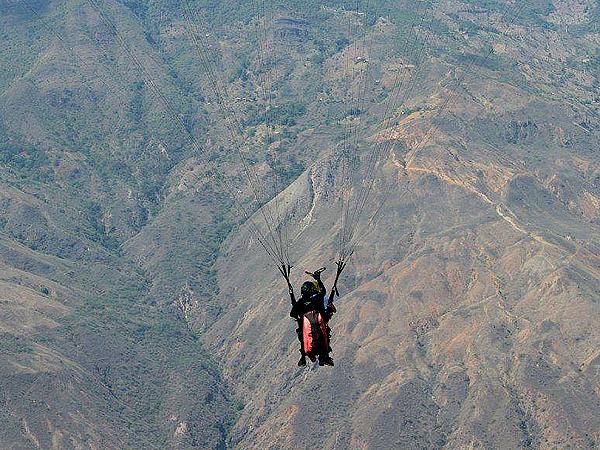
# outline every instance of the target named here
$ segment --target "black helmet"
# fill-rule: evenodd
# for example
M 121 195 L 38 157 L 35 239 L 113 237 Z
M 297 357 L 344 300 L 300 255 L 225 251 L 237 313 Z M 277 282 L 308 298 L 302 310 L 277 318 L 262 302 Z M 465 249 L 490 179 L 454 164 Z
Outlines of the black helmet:
M 301 295 L 304 297 L 309 297 L 315 294 L 319 291 L 319 287 L 316 281 L 307 281 L 302 284 L 301 289 Z

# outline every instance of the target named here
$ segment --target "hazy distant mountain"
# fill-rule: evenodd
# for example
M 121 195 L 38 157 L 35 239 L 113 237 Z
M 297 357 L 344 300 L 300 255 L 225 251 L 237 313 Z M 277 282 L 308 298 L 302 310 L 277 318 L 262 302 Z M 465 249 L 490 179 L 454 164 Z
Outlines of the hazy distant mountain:
M 432 2 L 377 1 L 297 2 L 200 1 L 175 6 L 165 1 L 82 1 L 0 0 L 0 419 L 0 449 L 310 449 L 597 448 L 600 428 L 600 4 L 593 0 Z M 327 264 L 332 281 L 343 194 L 354 199 L 368 191 L 358 225 L 357 249 L 340 283 L 339 312 L 332 321 L 335 368 L 297 368 L 298 350 L 285 284 L 257 240 L 262 218 L 289 224 L 294 284 L 301 284 L 303 271 Z

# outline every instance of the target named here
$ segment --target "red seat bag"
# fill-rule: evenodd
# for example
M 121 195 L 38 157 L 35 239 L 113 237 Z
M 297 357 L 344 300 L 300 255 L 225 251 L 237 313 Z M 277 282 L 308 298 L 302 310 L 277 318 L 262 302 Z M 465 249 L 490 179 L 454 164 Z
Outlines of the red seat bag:
M 329 344 L 326 330 L 326 326 L 322 316 L 318 311 L 311 311 L 304 314 L 302 327 L 303 337 L 303 348 L 306 355 L 311 356 L 316 356 L 320 353 L 328 353 Z

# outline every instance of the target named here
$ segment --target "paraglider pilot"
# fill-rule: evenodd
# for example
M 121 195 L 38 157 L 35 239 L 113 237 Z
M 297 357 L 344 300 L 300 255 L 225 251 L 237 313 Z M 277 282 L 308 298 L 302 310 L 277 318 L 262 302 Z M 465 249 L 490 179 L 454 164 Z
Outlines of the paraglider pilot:
M 296 320 L 298 324 L 297 333 L 300 344 L 301 357 L 297 365 L 302 366 L 306 365 L 306 356 L 313 362 L 318 358 L 320 366 L 326 365 L 333 366 L 334 362 L 329 354 L 331 350 L 330 343 L 330 329 L 327 324 L 336 310 L 333 302 L 335 295 L 339 295 L 337 288 L 337 281 L 346 264 L 342 261 L 337 261 L 337 271 L 334 283 L 328 298 L 326 299 L 326 289 L 321 279 L 321 274 L 326 268 L 319 269 L 313 272 L 306 272 L 312 279 L 304 282 L 301 287 L 301 298 L 296 300 L 293 288 L 289 279 L 291 270 L 291 266 L 282 265 L 279 269 L 286 280 L 291 300 L 292 308 L 289 315 Z

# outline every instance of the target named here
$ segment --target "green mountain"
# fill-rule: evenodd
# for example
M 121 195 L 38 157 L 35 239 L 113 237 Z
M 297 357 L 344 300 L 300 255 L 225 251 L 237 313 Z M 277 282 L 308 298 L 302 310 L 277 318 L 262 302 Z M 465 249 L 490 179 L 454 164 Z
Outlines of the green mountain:
M 0 449 L 240 449 L 595 448 L 599 445 L 600 283 L 600 5 L 594 0 L 429 2 L 379 1 L 293 2 L 198 1 L 176 5 L 162 0 L 0 0 L 0 411 Z M 340 282 L 339 312 L 332 320 L 335 367 L 297 367 L 298 348 L 285 284 L 263 246 L 293 262 L 293 283 L 302 283 L 302 272 L 328 263 L 328 287 L 344 230 L 354 254 Z

